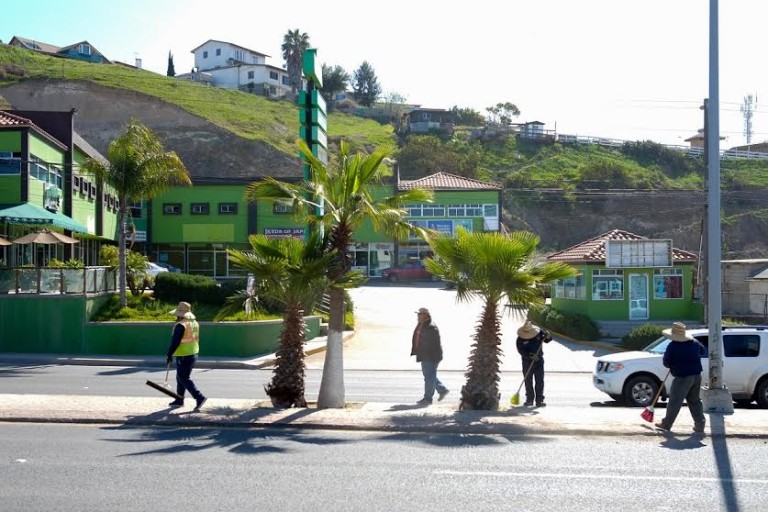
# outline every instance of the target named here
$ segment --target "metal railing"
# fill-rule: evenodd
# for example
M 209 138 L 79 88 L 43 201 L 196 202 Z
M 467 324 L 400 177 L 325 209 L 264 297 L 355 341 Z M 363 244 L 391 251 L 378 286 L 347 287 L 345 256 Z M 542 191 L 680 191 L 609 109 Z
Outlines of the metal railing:
M 108 292 L 117 291 L 117 271 L 108 267 L 87 267 L 78 269 L 69 268 L 18 267 L 14 268 L 0 269 L 0 294 L 84 294 Z

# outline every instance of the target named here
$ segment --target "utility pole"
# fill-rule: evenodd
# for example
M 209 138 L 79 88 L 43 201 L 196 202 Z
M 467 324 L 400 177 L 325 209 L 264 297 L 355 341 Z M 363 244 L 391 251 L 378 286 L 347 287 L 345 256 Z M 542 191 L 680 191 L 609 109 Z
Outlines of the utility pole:
M 710 0 L 709 35 L 709 96 L 706 112 L 706 138 L 708 159 L 707 165 L 707 299 L 709 342 L 709 382 L 702 395 L 705 411 L 710 413 L 733 414 L 734 410 L 732 396 L 725 386 L 722 377 L 722 342 L 721 251 L 720 184 L 719 121 L 719 60 L 718 37 L 718 0 Z

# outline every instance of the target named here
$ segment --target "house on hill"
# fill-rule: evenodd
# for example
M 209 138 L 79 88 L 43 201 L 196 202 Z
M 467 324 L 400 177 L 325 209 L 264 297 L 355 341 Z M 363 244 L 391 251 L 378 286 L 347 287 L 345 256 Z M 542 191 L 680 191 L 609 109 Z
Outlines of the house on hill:
M 59 47 L 51 44 L 15 36 L 9 41 L 9 45 L 36 51 L 50 55 L 95 63 L 112 63 L 105 56 L 86 40 L 81 41 L 64 47 Z
M 696 297 L 696 268 L 697 256 L 690 252 L 674 248 L 670 239 L 653 239 L 616 229 L 550 255 L 546 259 L 551 262 L 561 262 L 569 264 L 579 271 L 575 277 L 556 281 L 553 286 L 551 304 L 554 309 L 586 315 L 596 321 L 632 321 L 642 322 L 665 321 L 687 321 L 692 324 L 703 320 L 703 305 Z

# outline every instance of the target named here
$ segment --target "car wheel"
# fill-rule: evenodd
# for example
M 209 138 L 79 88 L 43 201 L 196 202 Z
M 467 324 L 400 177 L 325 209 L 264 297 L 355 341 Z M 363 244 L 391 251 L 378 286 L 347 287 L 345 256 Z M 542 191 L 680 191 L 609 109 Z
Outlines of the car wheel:
M 645 407 L 651 404 L 659 388 L 658 382 L 652 377 L 645 375 L 632 378 L 628 381 L 624 389 L 624 400 L 629 406 L 638 407 Z
M 756 391 L 756 399 L 757 403 L 761 408 L 768 409 L 768 376 L 764 376 L 761 380 L 758 385 Z
M 396 274 L 390 274 L 388 277 L 388 281 L 390 282 L 394 282 L 398 281 L 398 278 Z

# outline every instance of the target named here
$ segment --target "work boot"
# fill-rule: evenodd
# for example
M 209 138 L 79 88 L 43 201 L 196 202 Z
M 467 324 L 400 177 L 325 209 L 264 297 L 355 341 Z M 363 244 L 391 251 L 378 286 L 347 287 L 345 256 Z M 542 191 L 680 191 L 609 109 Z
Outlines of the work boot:
M 693 431 L 695 433 L 703 433 L 705 429 L 706 422 L 705 421 L 703 422 L 694 424 Z
M 533 401 L 527 400 L 526 400 L 523 405 L 526 407 L 530 407 L 533 406 Z
M 667 426 L 662 422 L 664 421 L 659 421 L 654 424 L 655 427 L 661 430 L 668 431 L 672 430 L 671 429 L 671 428 Z
M 205 403 L 207 400 L 207 398 L 203 396 L 196 400 L 196 406 L 194 409 L 195 411 L 199 411 Z
M 442 401 L 445 397 L 445 396 L 449 394 L 450 391 L 447 389 L 443 391 L 438 393 L 438 401 Z
M 540 401 L 536 403 L 536 407 L 545 407 L 546 405 L 547 404 L 543 401 Z
M 171 407 L 181 407 L 184 405 L 184 401 L 182 400 L 178 400 L 178 399 L 173 401 L 168 404 Z
M 421 405 L 423 406 L 430 405 L 432 404 L 432 400 L 427 398 L 423 398 L 417 402 L 417 405 Z

